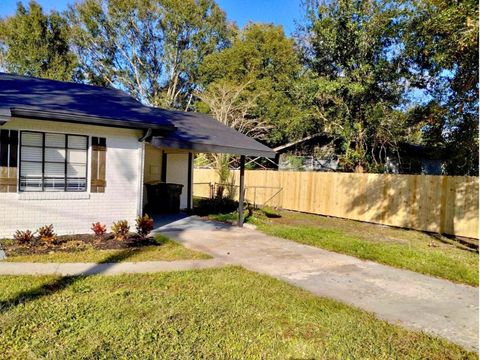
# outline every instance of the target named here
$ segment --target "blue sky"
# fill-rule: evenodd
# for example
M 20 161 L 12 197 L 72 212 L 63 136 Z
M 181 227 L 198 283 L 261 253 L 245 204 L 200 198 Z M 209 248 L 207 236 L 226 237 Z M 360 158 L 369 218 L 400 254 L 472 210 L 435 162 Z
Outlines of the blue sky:
M 295 29 L 295 20 L 301 20 L 303 13 L 301 5 L 301 0 L 217 0 L 217 2 L 222 9 L 226 11 L 229 20 L 234 21 L 241 27 L 249 21 L 266 22 L 284 25 L 283 26 L 287 34 L 291 34 Z M 60 11 L 65 9 L 68 4 L 74 1 L 62 0 L 36 0 L 47 11 L 54 9 Z M 17 0 L 0 0 L 0 17 L 11 15 L 15 12 Z M 23 0 L 23 4 L 27 4 L 29 0 Z

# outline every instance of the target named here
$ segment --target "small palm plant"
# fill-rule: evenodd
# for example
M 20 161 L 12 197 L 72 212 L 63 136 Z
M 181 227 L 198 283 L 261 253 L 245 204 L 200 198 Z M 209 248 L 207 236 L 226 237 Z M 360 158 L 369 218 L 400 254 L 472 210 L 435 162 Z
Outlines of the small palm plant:
M 154 220 L 147 214 L 143 215 L 145 216 L 138 216 L 136 220 L 136 229 L 137 233 L 141 239 L 145 240 L 153 229 L 154 225 Z
M 91 229 L 94 233 L 96 239 L 99 240 L 103 240 L 107 230 L 105 225 L 99 222 L 95 222 L 97 223 L 92 223 L 92 225 Z
M 52 245 L 57 239 L 57 236 L 54 231 L 52 223 L 51 225 L 47 225 L 40 227 L 37 231 L 39 239 L 39 240 L 48 245 Z
M 120 220 L 118 221 L 113 223 L 111 228 L 112 232 L 114 235 L 115 240 L 122 241 L 126 240 L 128 236 L 130 228 L 130 227 L 127 220 Z
M 33 232 L 29 230 L 21 231 L 22 230 L 17 230 L 13 236 L 14 240 L 16 240 L 19 244 L 24 245 L 30 245 L 34 243 L 35 239 L 35 232 Z

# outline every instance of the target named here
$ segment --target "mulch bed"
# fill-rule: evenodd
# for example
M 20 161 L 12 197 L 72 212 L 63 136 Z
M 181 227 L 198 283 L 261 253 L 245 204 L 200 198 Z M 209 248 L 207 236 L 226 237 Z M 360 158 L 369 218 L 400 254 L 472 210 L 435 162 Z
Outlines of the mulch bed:
M 56 242 L 49 244 L 37 241 L 33 244 L 20 244 L 13 240 L 2 241 L 1 245 L 7 256 L 12 256 L 42 254 L 46 254 L 54 252 L 77 252 L 91 248 L 100 250 L 123 249 L 132 249 L 147 246 L 160 246 L 161 244 L 153 238 L 142 239 L 136 235 L 132 235 L 124 240 L 116 240 L 112 234 L 107 234 L 102 238 L 97 238 L 93 235 L 89 234 L 77 234 L 73 235 L 68 235 L 58 236 Z

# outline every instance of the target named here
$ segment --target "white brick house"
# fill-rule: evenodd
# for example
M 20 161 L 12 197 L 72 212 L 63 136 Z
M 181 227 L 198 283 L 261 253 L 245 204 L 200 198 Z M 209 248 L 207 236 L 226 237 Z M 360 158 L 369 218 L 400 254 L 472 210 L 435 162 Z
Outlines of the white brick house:
M 144 106 L 121 91 L 85 85 L 32 78 L 0 73 L 0 237 L 11 237 L 16 230 L 36 229 L 43 225 L 53 224 L 57 233 L 88 233 L 93 222 L 99 221 L 108 225 L 117 220 L 126 219 L 133 225 L 136 216 L 142 213 L 147 201 L 144 184 L 153 181 L 182 184 L 181 208 L 191 207 L 192 181 L 192 154 L 196 152 L 223 152 L 242 155 L 274 157 L 273 151 L 259 143 L 219 123 L 207 116 L 193 113 L 173 112 Z

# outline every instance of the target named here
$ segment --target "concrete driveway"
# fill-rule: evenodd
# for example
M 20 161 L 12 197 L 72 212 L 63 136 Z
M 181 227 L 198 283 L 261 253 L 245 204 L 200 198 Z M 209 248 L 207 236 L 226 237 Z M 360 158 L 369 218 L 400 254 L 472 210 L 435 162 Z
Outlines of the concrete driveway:
M 270 275 L 305 289 L 317 295 L 332 298 L 376 314 L 379 318 L 417 330 L 443 337 L 470 350 L 478 350 L 478 288 L 463 285 L 375 263 L 266 235 L 253 229 L 241 228 L 201 220 L 197 217 L 187 217 L 161 226 L 156 229 L 189 248 L 202 251 L 228 263 L 242 266 L 250 270 Z

